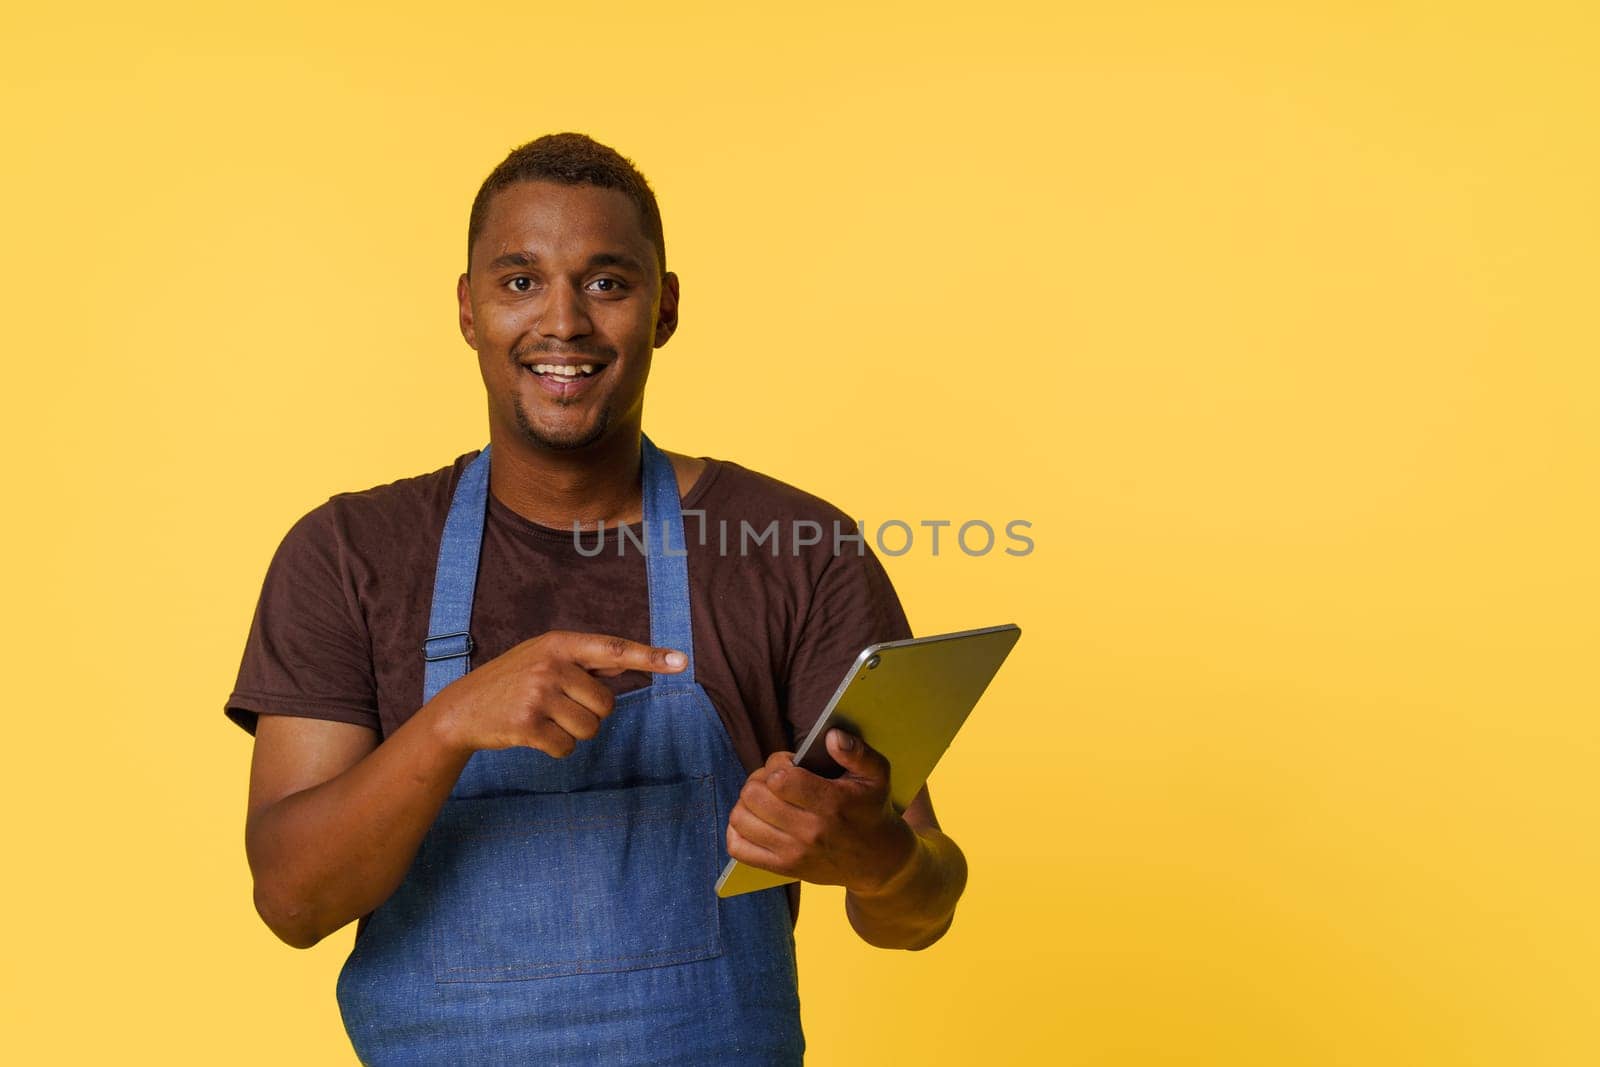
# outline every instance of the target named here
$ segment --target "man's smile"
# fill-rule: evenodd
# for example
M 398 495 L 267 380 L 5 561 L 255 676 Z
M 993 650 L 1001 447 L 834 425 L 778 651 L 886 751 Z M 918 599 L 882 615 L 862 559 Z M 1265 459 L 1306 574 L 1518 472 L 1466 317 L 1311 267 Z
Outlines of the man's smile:
M 572 400 L 584 395 L 610 364 L 606 362 L 584 358 L 563 358 L 534 355 L 519 364 L 523 371 L 533 376 L 544 393 L 559 400 Z

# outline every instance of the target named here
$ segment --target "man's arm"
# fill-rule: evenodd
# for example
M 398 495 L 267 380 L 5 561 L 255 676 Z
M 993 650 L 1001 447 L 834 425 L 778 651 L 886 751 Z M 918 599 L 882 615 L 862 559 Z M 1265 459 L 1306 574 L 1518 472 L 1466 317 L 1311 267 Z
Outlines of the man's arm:
M 956 904 L 965 889 L 968 871 L 966 859 L 956 842 L 939 829 L 926 785 L 905 811 L 902 819 L 914 832 L 915 846 L 903 867 L 875 892 L 847 890 L 845 903 L 848 920 L 863 940 L 877 947 L 920 950 L 938 941 L 951 926 Z
M 833 729 L 826 736 L 827 751 L 846 772 L 839 779 L 826 779 L 792 763 L 792 753 L 778 752 L 748 778 L 729 821 L 727 840 L 729 856 L 754 866 L 820 884 L 845 886 L 847 916 L 860 937 L 877 947 L 922 949 L 937 941 L 949 927 L 967 876 L 966 861 L 955 842 L 939 830 L 925 787 L 901 816 L 889 801 L 889 767 L 884 757 L 844 730 Z
M 246 852 L 254 878 L 254 900 L 259 915 L 280 939 L 298 948 L 308 948 L 353 919 L 372 911 L 397 889 L 423 838 L 470 755 L 448 749 L 440 735 L 438 709 L 430 703 L 380 745 L 374 731 L 355 725 L 278 715 L 262 715 L 258 721 L 252 764 L 246 828 Z
M 246 850 L 254 877 L 256 908 L 272 931 L 292 946 L 307 947 L 386 901 L 399 886 L 422 841 L 473 751 L 524 745 L 564 759 L 581 740 L 593 739 L 615 702 L 610 689 L 595 678 L 635 670 L 678 673 L 685 665 L 683 654 L 606 635 L 553 631 L 522 643 L 450 684 L 382 743 L 365 727 L 265 714 L 258 722 L 246 827 Z

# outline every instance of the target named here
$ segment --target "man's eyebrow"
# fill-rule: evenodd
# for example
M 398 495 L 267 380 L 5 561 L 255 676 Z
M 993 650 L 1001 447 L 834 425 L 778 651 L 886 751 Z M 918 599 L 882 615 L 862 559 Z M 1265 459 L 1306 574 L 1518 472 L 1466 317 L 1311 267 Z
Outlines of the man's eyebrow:
M 587 263 L 587 269 L 612 266 L 630 269 L 641 274 L 646 272 L 640 262 L 633 257 L 622 253 L 602 252 L 591 256 Z M 537 264 L 537 256 L 528 251 L 514 251 L 499 256 L 488 265 L 488 269 L 496 270 L 508 267 L 517 267 L 528 268 Z
M 498 257 L 489 264 L 489 269 L 494 270 L 510 266 L 531 267 L 536 263 L 536 257 L 530 253 L 518 251 L 505 254 Z
M 598 253 L 589 259 L 587 266 L 591 269 L 599 267 L 614 266 L 632 270 L 637 273 L 644 273 L 644 268 L 634 257 L 623 254 L 617 253 Z

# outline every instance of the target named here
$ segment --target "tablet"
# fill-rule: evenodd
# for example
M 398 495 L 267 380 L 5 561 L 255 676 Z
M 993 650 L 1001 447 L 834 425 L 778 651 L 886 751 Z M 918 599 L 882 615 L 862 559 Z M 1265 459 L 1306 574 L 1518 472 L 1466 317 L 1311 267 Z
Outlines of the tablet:
M 795 755 L 793 763 L 827 778 L 839 777 L 844 771 L 826 751 L 826 731 L 837 726 L 858 735 L 872 748 L 884 755 L 890 763 L 890 798 L 895 810 L 903 812 L 916 796 L 1020 636 L 1019 626 L 1007 625 L 869 645 L 858 656 Z M 715 885 L 717 895 L 725 898 L 798 880 L 730 860 Z

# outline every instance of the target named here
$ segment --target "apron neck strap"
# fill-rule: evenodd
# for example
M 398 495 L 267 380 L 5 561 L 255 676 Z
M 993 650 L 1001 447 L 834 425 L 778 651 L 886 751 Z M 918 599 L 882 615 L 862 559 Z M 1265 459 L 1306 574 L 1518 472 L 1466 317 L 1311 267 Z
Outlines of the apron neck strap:
M 490 448 L 486 445 L 463 473 L 457 485 L 444 526 L 436 568 L 427 639 L 423 645 L 424 663 L 423 704 L 432 700 L 442 688 L 465 675 L 474 645 L 469 631 L 488 494 Z
M 641 433 L 644 487 L 644 532 L 647 545 L 647 563 L 651 643 L 656 646 L 680 650 L 688 658 L 685 668 L 677 674 L 652 674 L 652 685 L 694 684 L 694 657 L 687 569 L 687 547 L 677 480 L 670 459 Z

